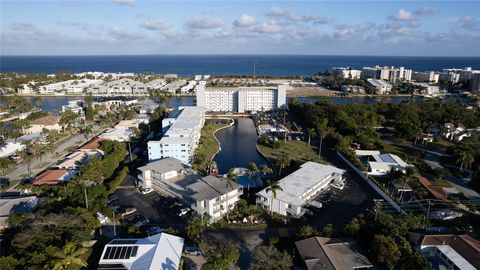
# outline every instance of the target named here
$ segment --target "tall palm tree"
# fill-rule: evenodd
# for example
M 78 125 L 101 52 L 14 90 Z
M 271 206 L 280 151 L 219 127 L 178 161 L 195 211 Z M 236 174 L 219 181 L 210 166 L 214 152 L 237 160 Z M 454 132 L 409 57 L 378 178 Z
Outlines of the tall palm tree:
M 277 191 L 283 191 L 283 190 L 280 186 L 278 182 L 275 182 L 269 181 L 267 182 L 269 186 L 266 188 L 266 192 L 268 193 L 270 192 L 272 193 L 271 204 L 270 211 L 271 209 L 271 214 L 273 214 L 273 201 L 276 197 L 277 193 Z
M 281 176 L 282 169 L 286 167 L 287 166 L 289 166 L 291 161 L 289 157 L 286 153 L 283 152 L 281 156 L 277 159 L 277 164 L 279 167 L 279 176 Z
M 311 138 L 312 134 L 316 133 L 315 132 L 315 129 L 314 129 L 311 128 L 307 130 L 308 134 L 308 146 L 310 147 L 311 142 Z
M 266 165 L 262 165 L 261 167 L 260 165 L 260 171 L 264 176 L 268 174 L 273 172 L 272 168 L 270 168 L 270 167 Z
M 226 202 L 226 210 L 227 222 L 229 219 L 229 207 L 228 200 L 229 200 L 228 196 L 229 190 L 228 191 L 229 186 L 233 191 L 233 181 L 236 181 L 237 177 L 238 176 L 234 173 L 233 172 L 231 168 L 227 178 L 225 178 L 226 182 L 225 190 Z
M 324 136 L 325 137 L 327 133 L 328 118 L 324 118 L 316 122 L 315 123 L 315 129 L 320 139 L 319 146 L 319 153 L 318 151 L 319 156 L 321 156 L 323 140 Z
M 193 240 L 198 240 L 204 231 L 206 227 L 206 222 L 198 218 L 195 218 L 190 221 L 190 222 L 186 227 L 186 231 L 189 238 Z
M 464 170 L 463 169 L 468 167 L 475 161 L 475 157 L 473 149 L 468 145 L 466 144 L 460 143 L 454 150 L 454 154 L 456 161 L 456 162 L 461 164 L 460 170 Z
M 88 125 L 80 128 L 80 133 L 81 133 L 85 136 L 86 140 L 90 139 L 87 137 L 93 132 L 92 127 L 93 126 Z
M 53 262 L 53 270 L 74 269 L 83 267 L 87 267 L 88 265 L 86 261 L 79 257 L 88 251 L 84 248 L 79 247 L 75 244 L 69 241 L 63 248 L 63 249 L 55 253 L 54 256 L 55 260 Z

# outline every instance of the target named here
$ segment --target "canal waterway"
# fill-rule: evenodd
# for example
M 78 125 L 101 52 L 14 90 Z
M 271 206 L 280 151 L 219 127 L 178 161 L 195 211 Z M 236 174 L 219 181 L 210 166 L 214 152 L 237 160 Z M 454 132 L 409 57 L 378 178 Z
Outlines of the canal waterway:
M 257 164 L 257 166 L 268 165 L 267 161 L 256 151 L 257 134 L 256 129 L 252 119 L 250 118 L 237 118 L 234 125 L 231 127 L 223 129 L 215 133 L 215 135 L 220 142 L 221 147 L 221 151 L 215 156 L 214 161 L 217 163 L 220 174 L 228 173 L 229 168 L 240 167 L 248 168 L 249 163 L 253 162 Z

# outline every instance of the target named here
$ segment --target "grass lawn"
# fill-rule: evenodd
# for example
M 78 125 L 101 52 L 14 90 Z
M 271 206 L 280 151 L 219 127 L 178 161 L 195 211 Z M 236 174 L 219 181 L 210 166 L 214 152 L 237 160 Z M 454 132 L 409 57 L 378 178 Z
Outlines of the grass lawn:
M 217 141 L 214 137 L 213 133 L 218 129 L 224 127 L 228 125 L 228 123 L 218 123 L 214 120 L 206 120 L 204 127 L 202 129 L 200 142 L 198 147 L 195 152 L 195 159 L 192 168 L 205 175 L 206 171 L 207 165 L 210 160 L 217 151 L 219 147 L 219 143 Z
M 259 144 L 257 144 L 258 148 L 273 165 L 276 166 L 276 162 L 278 157 L 285 153 L 290 157 L 291 161 L 298 164 L 302 164 L 308 161 L 312 161 L 324 164 L 329 164 L 326 160 L 318 156 L 318 151 L 316 147 L 311 146 L 309 147 L 307 143 L 302 141 L 287 141 L 282 147 L 278 149 L 274 149 L 273 147 Z
M 437 178 L 432 177 L 428 179 L 430 180 L 429 181 L 434 185 L 444 187 L 452 187 L 450 183 L 444 179 L 442 178 L 443 179 Z

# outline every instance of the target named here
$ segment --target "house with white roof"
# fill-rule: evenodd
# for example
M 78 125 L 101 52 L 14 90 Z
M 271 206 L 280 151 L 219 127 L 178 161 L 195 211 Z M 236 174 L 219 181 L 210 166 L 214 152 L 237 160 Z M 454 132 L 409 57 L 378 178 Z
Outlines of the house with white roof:
M 325 165 L 314 162 L 306 162 L 296 171 L 278 181 L 279 185 L 283 190 L 276 190 L 276 196 L 274 199 L 272 192 L 267 192 L 266 188 L 257 193 L 256 205 L 268 211 L 272 211 L 283 216 L 298 218 L 304 215 L 305 211 L 304 206 L 310 203 L 324 190 L 328 188 L 330 184 L 336 183 L 340 185 L 344 185 L 344 175 L 346 171 L 330 165 Z
M 105 246 L 100 259 L 98 269 L 101 270 L 153 270 L 161 269 L 176 270 L 180 269 L 180 263 L 184 242 L 183 238 L 165 233 L 160 233 L 146 238 L 134 239 L 115 239 L 111 241 Z
M 11 156 L 26 149 L 26 147 L 24 144 L 20 143 L 10 142 L 6 142 L 6 144 L 0 145 L 0 157 L 3 158 Z
M 242 187 L 238 184 L 234 182 L 229 182 L 227 179 L 213 176 L 202 177 L 188 166 L 184 164 L 179 160 L 174 158 L 167 158 L 152 162 L 142 167 L 138 168 L 141 174 L 138 178 L 139 180 L 139 185 L 152 188 L 161 194 L 179 199 L 191 208 L 198 216 L 207 215 L 214 221 L 223 217 L 226 213 L 228 208 L 230 211 L 240 199 L 240 197 L 243 193 Z
M 4 197 L 0 198 L 0 231 L 8 228 L 8 219 L 10 215 L 15 214 L 25 213 L 34 211 L 38 206 L 40 202 L 40 198 L 35 196 L 22 197 L 20 196 L 16 196 L 12 197 Z
M 392 90 L 393 86 L 391 84 L 384 80 L 378 79 L 367 79 L 367 82 L 376 89 L 379 94 L 384 94 L 388 93 Z
M 396 171 L 400 171 L 406 174 L 406 168 L 413 166 L 405 162 L 399 157 L 397 155 L 388 153 L 382 154 L 378 151 L 366 150 L 356 150 L 355 153 L 357 157 L 366 160 L 368 170 L 367 175 L 380 176 L 388 174 L 392 169 Z

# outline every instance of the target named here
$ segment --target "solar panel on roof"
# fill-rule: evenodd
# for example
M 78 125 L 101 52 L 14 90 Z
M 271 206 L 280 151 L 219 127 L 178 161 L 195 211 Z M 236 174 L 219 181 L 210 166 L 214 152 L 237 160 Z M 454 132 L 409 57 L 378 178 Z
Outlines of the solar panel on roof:
M 115 239 L 117 240 L 113 240 L 108 244 L 111 245 L 115 245 L 119 244 L 117 245 L 130 244 L 134 244 L 138 241 L 135 239 Z
M 139 246 L 109 246 L 108 248 L 107 246 L 103 259 L 106 260 L 129 259 L 130 257 L 134 257 L 137 255 L 138 247 Z
M 134 246 L 131 253 L 131 257 L 135 257 L 137 255 L 138 247 L 139 246 Z

